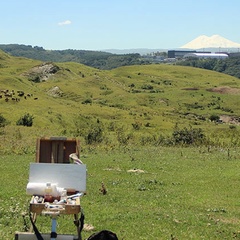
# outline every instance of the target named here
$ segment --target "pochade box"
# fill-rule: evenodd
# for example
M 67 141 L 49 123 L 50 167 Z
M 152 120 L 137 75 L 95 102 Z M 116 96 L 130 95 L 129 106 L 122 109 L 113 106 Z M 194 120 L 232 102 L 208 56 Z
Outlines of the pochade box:
M 52 213 L 65 214 L 76 214 L 81 211 L 80 202 L 80 198 L 86 191 L 86 164 L 62 164 L 40 163 L 30 163 L 29 181 L 27 187 L 27 194 L 32 195 L 30 202 L 30 212 L 38 214 L 48 214 Z M 46 192 L 46 188 L 50 188 L 51 192 Z M 63 192 L 65 192 L 63 197 Z
M 30 202 L 30 210 L 32 213 L 41 214 L 50 214 L 50 211 L 53 215 L 54 213 L 63 214 L 76 214 L 80 213 L 81 209 L 80 204 L 80 197 L 76 198 L 75 203 L 69 203 L 71 204 L 65 203 L 58 204 L 52 203 L 46 203 L 45 204 L 44 199 L 42 203 L 36 203 L 34 199 L 36 197 L 34 196 L 33 196 Z
M 29 181 L 27 185 L 27 194 L 33 195 L 30 201 L 30 211 L 39 214 L 43 214 L 49 212 L 53 212 L 57 211 L 62 214 L 75 214 L 80 212 L 80 198 L 86 191 L 86 165 L 84 164 L 79 165 L 75 164 L 62 164 L 40 163 L 31 163 L 30 166 Z M 47 184 L 51 189 L 51 193 L 46 193 Z M 66 195 L 62 198 L 62 192 L 66 191 Z M 48 194 L 47 198 L 46 194 Z
M 70 164 L 70 155 L 73 154 L 78 157 L 80 150 L 80 144 L 79 140 L 75 138 L 59 137 L 45 137 L 37 139 L 36 147 L 36 163 L 31 163 L 30 165 L 29 182 L 27 186 L 27 193 L 32 195 L 30 203 L 30 211 L 34 213 L 39 214 L 46 212 L 52 212 L 57 211 L 63 214 L 74 214 L 80 212 L 80 194 L 86 193 L 86 165 L 82 164 L 80 165 L 74 164 Z M 47 184 L 51 184 L 53 201 L 46 201 L 45 193 L 44 190 Z M 61 202 L 61 190 L 65 189 L 67 193 L 66 195 L 67 202 Z

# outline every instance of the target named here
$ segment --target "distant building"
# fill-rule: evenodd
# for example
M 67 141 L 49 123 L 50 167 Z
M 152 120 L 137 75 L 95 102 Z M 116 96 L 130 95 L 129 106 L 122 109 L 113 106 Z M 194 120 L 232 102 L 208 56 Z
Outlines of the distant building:
M 168 53 L 168 58 L 171 59 L 175 59 L 188 58 L 192 57 L 197 58 L 215 58 L 224 59 L 229 57 L 229 54 L 224 52 L 218 52 L 214 53 L 207 51 L 201 51 L 199 52 L 195 50 L 169 50 Z
M 184 55 L 184 58 L 204 58 L 204 59 L 208 58 L 212 58 L 223 59 L 228 58 L 228 54 L 224 53 L 207 53 L 195 52 L 193 53 L 188 53 Z
M 183 58 L 185 54 L 189 53 L 193 53 L 197 52 L 193 50 L 194 51 L 182 50 L 169 50 L 168 53 L 168 58 L 172 58 L 170 59 L 177 58 Z

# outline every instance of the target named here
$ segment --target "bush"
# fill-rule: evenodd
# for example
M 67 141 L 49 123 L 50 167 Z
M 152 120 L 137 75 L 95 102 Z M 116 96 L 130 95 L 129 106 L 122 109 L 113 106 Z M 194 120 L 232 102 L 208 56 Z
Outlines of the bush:
M 133 123 L 132 124 L 132 128 L 133 126 L 134 130 L 139 130 L 141 127 L 141 123 L 137 122 Z
M 36 74 L 38 75 L 33 75 L 29 77 L 29 81 L 35 82 L 36 83 L 40 83 L 41 82 L 41 78 L 40 75 Z
M 209 117 L 210 121 L 215 121 L 216 122 L 220 120 L 220 117 L 217 115 L 212 115 Z
M 89 98 L 87 99 L 86 99 L 81 103 L 84 104 L 92 104 L 92 100 Z
M 34 117 L 28 113 L 27 113 L 21 117 L 17 122 L 16 124 L 19 125 L 25 126 L 29 127 L 32 126 Z
M 153 86 L 151 85 L 146 84 L 144 85 L 140 88 L 147 90 L 152 90 L 153 88 Z
M 173 140 L 175 144 L 188 144 L 186 145 L 201 143 L 204 141 L 205 137 L 205 136 L 203 133 L 202 129 L 194 129 L 190 128 L 190 129 L 185 128 L 183 129 L 178 129 L 174 130 L 173 135 L 172 133 Z
M 5 127 L 7 123 L 7 121 L 0 113 L 0 127 Z
M 88 132 L 85 137 L 85 140 L 87 144 L 101 143 L 103 140 L 103 127 L 102 125 L 98 120 L 96 124 L 92 124 Z

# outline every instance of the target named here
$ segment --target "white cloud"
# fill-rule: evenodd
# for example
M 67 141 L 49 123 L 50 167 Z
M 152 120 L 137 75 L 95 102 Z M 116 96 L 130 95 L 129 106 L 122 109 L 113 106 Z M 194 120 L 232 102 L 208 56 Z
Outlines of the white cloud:
M 58 25 L 61 26 L 66 25 L 70 25 L 71 23 L 71 21 L 69 20 L 65 20 L 67 21 L 59 22 Z

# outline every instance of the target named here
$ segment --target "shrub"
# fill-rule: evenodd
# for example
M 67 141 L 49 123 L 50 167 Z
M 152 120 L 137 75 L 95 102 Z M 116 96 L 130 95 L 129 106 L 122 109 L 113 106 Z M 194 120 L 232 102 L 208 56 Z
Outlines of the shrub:
M 7 121 L 0 113 L 0 127 L 2 127 L 6 126 L 7 122 Z
M 132 124 L 132 128 L 133 126 L 134 130 L 139 130 L 141 127 L 141 123 L 137 122 L 133 123 Z
M 141 135 L 140 142 L 142 146 L 149 144 L 150 146 L 154 141 L 154 137 L 149 135 L 150 136 L 144 136 L 146 135 L 142 136 Z
M 89 98 L 87 99 L 86 99 L 81 103 L 84 104 L 92 104 L 92 100 Z
M 35 82 L 36 83 L 40 83 L 41 82 L 41 78 L 40 75 L 36 74 L 38 75 L 34 75 L 30 77 L 29 76 L 29 81 Z
M 85 137 L 85 140 L 87 144 L 101 143 L 103 140 L 103 128 L 102 124 L 98 121 L 97 120 L 97 124 L 92 124 L 91 127 Z
M 191 129 L 184 128 L 182 129 L 175 129 L 172 135 L 174 143 L 177 144 L 185 144 L 189 145 L 194 144 L 201 143 L 204 141 L 205 137 L 201 128 L 197 129 L 189 128 Z
M 17 122 L 16 124 L 19 125 L 25 126 L 29 127 L 32 126 L 34 117 L 28 113 L 27 113 L 21 117 Z
M 128 141 L 133 138 L 132 134 L 131 133 L 127 133 L 124 129 L 123 127 L 119 127 L 117 130 L 116 128 L 117 140 L 120 145 L 126 145 L 130 142 Z
M 147 90 L 152 90 L 153 88 L 153 86 L 151 85 L 145 84 L 140 88 Z
M 210 121 L 215 121 L 215 122 L 219 121 L 220 117 L 217 115 L 214 114 L 209 117 Z

